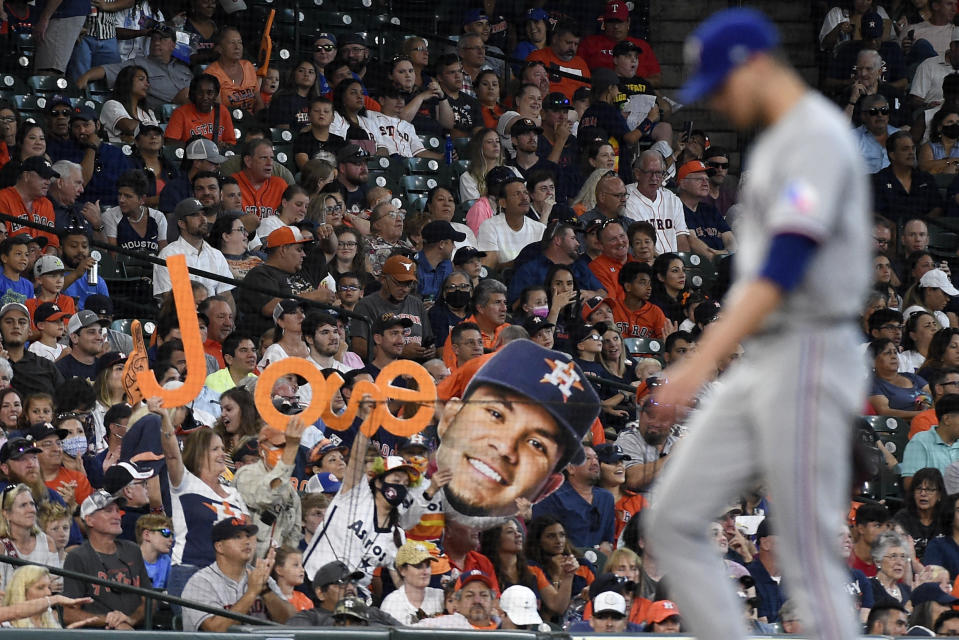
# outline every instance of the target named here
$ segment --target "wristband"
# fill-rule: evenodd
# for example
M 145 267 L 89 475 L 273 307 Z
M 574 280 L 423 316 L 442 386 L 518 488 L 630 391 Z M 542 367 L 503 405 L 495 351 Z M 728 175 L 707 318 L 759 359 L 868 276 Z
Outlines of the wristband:
M 101 224 L 101 225 L 92 228 L 94 232 L 98 232 L 97 233 L 101 232 L 105 229 L 105 225 Z

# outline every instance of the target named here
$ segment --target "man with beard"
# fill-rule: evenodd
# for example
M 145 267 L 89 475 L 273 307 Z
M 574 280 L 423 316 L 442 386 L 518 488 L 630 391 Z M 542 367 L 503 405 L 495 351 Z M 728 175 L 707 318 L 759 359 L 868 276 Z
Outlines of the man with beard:
M 637 426 L 626 429 L 620 433 L 615 443 L 630 458 L 626 465 L 626 486 L 630 489 L 647 495 L 654 480 L 658 477 L 670 454 L 672 448 L 679 439 L 671 433 L 672 424 L 653 409 L 653 401 L 647 400 L 642 407 Z
M 452 471 L 452 478 L 442 491 L 451 511 L 472 516 L 512 516 L 524 501 L 535 503 L 545 498 L 563 483 L 561 472 L 568 463 L 582 464 L 585 458 L 581 442 L 599 413 L 599 398 L 580 369 L 567 354 L 546 349 L 527 340 L 516 340 L 503 347 L 472 378 L 462 398 L 450 398 L 442 411 L 437 429 L 440 442 L 436 452 L 437 472 Z M 612 501 L 607 525 L 613 526 Z
M 204 239 L 209 232 L 209 222 L 205 215 L 205 208 L 200 201 L 194 198 L 188 198 L 178 204 L 174 212 L 180 234 L 180 238 L 164 247 L 158 256 L 161 260 L 173 255 L 185 255 L 187 266 L 218 274 L 226 278 L 232 278 L 232 273 L 226 260 L 222 253 L 208 244 Z M 220 295 L 230 304 L 233 300 L 231 291 L 234 285 L 191 274 L 191 281 L 200 283 L 205 286 L 210 295 Z M 168 296 L 172 288 L 168 269 L 164 266 L 153 265 L 153 296 Z
M 51 202 L 46 198 L 52 179 L 61 177 L 44 157 L 30 157 L 23 161 L 20 165 L 15 185 L 0 190 L 0 212 L 53 228 L 55 216 Z M 53 231 L 46 232 L 8 222 L 3 222 L 8 237 L 14 234 L 26 234 L 35 238 L 44 238 L 46 244 L 57 239 Z
M 263 246 L 267 254 L 266 262 L 254 268 L 247 275 L 243 282 L 260 290 L 255 291 L 244 287 L 239 293 L 238 308 L 243 315 L 245 326 L 252 336 L 259 337 L 265 331 L 274 325 L 273 310 L 280 301 L 294 295 L 327 304 L 333 301 L 333 293 L 322 284 L 316 289 L 300 272 L 304 257 L 303 243 L 310 242 L 302 236 L 299 230 L 293 227 L 282 227 L 268 234 Z M 261 291 L 275 292 L 274 297 Z
M 532 52 L 527 58 L 528 61 L 540 61 L 544 63 L 550 73 L 550 91 L 562 93 L 571 101 L 577 88 L 587 86 L 586 82 L 554 74 L 556 71 L 584 78 L 590 77 L 590 69 L 585 60 L 577 54 L 580 41 L 579 29 L 577 25 L 569 21 L 561 21 L 554 27 L 549 46 Z
M 600 479 L 600 463 L 596 453 L 592 447 L 584 447 L 585 461 L 581 464 L 570 464 L 566 470 L 566 482 L 552 494 L 533 507 L 533 518 L 551 514 L 563 523 L 569 539 L 574 546 L 581 548 L 594 547 L 598 546 L 602 552 L 608 554 L 612 552 L 615 541 L 615 525 L 614 502 L 612 494 L 607 490 L 597 486 Z
M 316 364 L 319 369 L 334 369 L 341 372 L 351 371 L 350 367 L 337 360 L 335 356 L 340 346 L 340 337 L 336 318 L 329 313 L 321 312 L 312 312 L 304 319 L 301 325 L 302 336 L 310 351 L 310 357 Z
M 70 130 L 71 144 L 61 146 L 59 157 L 50 157 L 54 161 L 65 159 L 80 164 L 85 185 L 83 193 L 78 197 L 81 202 L 99 202 L 102 208 L 117 206 L 117 192 L 116 183 L 119 177 L 134 168 L 129 160 L 120 149 L 102 140 L 99 135 L 99 120 L 95 111 L 84 105 L 75 107 L 70 118 Z
M 86 380 L 92 385 L 98 374 L 97 359 L 103 349 L 104 337 L 104 331 L 110 324 L 106 321 L 101 319 L 93 310 L 83 309 L 72 316 L 67 325 L 67 334 L 71 349 L 70 353 L 58 360 L 55 364 L 65 378 L 78 377 Z
M 354 33 L 343 36 L 339 41 L 338 55 L 340 60 L 347 64 L 356 79 L 363 81 L 367 70 L 367 65 L 370 53 L 365 39 L 360 33 Z
M 417 280 L 417 272 L 415 262 L 403 256 L 397 255 L 391 257 L 384 263 L 380 279 L 382 286 L 378 291 L 361 299 L 354 311 L 370 319 L 370 323 L 375 323 L 387 314 L 409 319 L 413 323 L 404 339 L 405 345 L 401 357 L 423 361 L 434 357 L 435 347 L 423 345 L 424 336 L 433 336 L 428 317 L 421 298 L 411 293 Z M 366 355 L 370 338 L 368 326 L 364 323 L 355 323 L 351 349 L 362 356 Z
M 97 294 L 109 298 L 110 294 L 104 279 L 99 277 L 96 284 L 90 284 L 86 277 L 86 272 L 98 263 L 90 255 L 89 227 L 83 225 L 66 227 L 59 232 L 63 264 L 71 270 L 65 274 L 63 293 L 76 299 L 78 308 L 84 308 L 88 296 Z
M 354 144 L 346 144 L 337 153 L 337 180 L 340 192 L 344 198 L 346 207 L 350 212 L 357 213 L 363 210 L 366 205 L 367 182 L 369 178 L 368 168 L 366 162 L 369 154 L 358 146 Z
M 24 346 L 30 334 L 30 318 L 28 310 L 22 303 L 6 303 L 0 310 L 0 335 L 7 359 L 11 364 L 14 374 L 10 384 L 25 397 L 33 393 L 49 393 L 63 384 L 64 379 L 52 361 L 27 350 Z
M 252 339 L 234 332 L 223 341 L 223 357 L 226 362 L 226 367 L 207 376 L 205 386 L 217 394 L 235 387 L 244 379 L 252 375 L 257 363 L 257 355 L 255 345 Z
M 710 259 L 733 252 L 736 247 L 735 237 L 728 223 L 713 205 L 705 201 L 709 194 L 710 183 L 706 165 L 697 159 L 686 163 L 677 170 L 678 195 L 683 204 L 686 223 L 689 233 L 690 244 L 693 251 Z
M 86 226 L 90 238 L 106 243 L 100 207 L 94 202 L 78 203 L 77 199 L 84 192 L 84 184 L 81 165 L 67 160 L 61 160 L 53 164 L 53 169 L 60 177 L 52 180 L 46 197 L 50 201 L 53 208 L 55 219 L 55 228 L 60 229 L 72 226 Z
M 515 166 L 527 181 L 533 172 L 544 170 L 550 172 L 554 176 L 560 175 L 560 168 L 556 163 L 538 155 L 539 137 L 543 132 L 543 128 L 539 126 L 532 120 L 528 118 L 521 118 L 512 123 L 509 129 L 509 133 L 513 147 L 516 153 L 514 158 L 508 162 L 508 166 Z M 556 193 L 556 202 L 563 202 L 567 200 L 568 194 L 561 192 Z M 548 215 L 548 211 L 544 213 L 544 218 Z

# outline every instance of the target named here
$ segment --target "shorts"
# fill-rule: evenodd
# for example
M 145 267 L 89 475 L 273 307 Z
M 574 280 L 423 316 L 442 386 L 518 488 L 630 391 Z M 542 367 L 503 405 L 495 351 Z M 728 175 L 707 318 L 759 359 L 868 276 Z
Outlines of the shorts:
M 35 72 L 38 73 L 44 70 L 55 70 L 64 74 L 87 16 L 76 16 L 72 17 L 51 19 L 42 42 L 38 44 L 35 56 Z

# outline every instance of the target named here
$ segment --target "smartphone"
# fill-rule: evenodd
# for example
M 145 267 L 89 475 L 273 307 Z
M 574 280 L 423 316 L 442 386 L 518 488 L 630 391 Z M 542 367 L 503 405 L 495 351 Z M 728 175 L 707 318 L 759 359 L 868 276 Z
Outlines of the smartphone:
M 915 39 L 915 30 L 911 28 L 907 34 L 907 39 L 911 41 Z
M 688 142 L 692 132 L 693 126 L 693 121 L 684 121 L 683 128 L 682 141 Z

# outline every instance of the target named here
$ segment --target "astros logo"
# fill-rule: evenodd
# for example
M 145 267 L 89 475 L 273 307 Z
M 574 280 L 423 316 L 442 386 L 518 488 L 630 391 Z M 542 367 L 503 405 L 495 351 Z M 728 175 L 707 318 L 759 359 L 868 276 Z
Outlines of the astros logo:
M 580 377 L 575 370 L 575 365 L 572 361 L 564 363 L 560 361 L 548 358 L 544 360 L 553 370 L 543 377 L 539 382 L 549 383 L 557 387 L 563 396 L 563 401 L 566 402 L 571 395 L 573 388 L 583 391 L 583 387 L 580 381 Z

